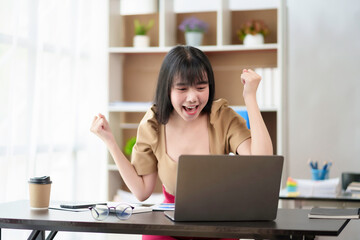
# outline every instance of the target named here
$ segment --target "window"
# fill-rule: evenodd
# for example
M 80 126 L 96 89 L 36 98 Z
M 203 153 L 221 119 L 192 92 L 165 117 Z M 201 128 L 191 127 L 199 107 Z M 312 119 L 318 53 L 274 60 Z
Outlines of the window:
M 53 182 L 51 199 L 62 200 L 84 200 L 105 198 L 105 180 L 106 154 L 104 145 L 88 131 L 94 115 L 106 109 L 106 38 L 107 34 L 106 1 L 96 0 L 15 0 L 0 1 L 0 183 L 0 202 L 22 199 L 28 199 L 28 189 L 27 180 L 33 176 L 50 175 Z

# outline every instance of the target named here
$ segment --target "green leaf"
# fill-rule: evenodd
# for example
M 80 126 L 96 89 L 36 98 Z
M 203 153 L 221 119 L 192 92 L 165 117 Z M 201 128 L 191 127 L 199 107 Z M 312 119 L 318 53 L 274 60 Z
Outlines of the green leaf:
M 133 137 L 131 138 L 127 141 L 125 146 L 124 149 L 124 153 L 129 156 L 131 155 L 133 148 L 136 142 L 136 137 Z
M 134 29 L 135 35 L 146 35 L 148 31 L 152 28 L 154 24 L 154 20 L 152 19 L 146 24 L 148 25 L 141 24 L 139 20 L 137 19 L 135 19 L 134 22 Z

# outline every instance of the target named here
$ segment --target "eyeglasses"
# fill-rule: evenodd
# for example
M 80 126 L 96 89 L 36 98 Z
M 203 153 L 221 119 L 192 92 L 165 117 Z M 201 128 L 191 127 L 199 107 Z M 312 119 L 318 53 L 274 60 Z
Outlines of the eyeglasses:
M 96 220 L 101 221 L 107 218 L 110 212 L 114 212 L 119 219 L 121 220 L 125 220 L 129 218 L 132 214 L 134 207 L 130 205 L 126 204 L 120 204 L 115 207 L 109 207 L 106 205 L 97 205 L 93 207 L 89 207 L 90 212 L 91 210 L 92 217 Z

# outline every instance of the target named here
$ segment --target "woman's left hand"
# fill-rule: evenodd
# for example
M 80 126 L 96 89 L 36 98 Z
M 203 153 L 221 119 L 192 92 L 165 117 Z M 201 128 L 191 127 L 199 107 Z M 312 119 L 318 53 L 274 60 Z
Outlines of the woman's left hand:
M 241 76 L 242 83 L 244 84 L 243 96 L 245 100 L 249 97 L 255 97 L 256 99 L 256 92 L 258 87 L 261 80 L 261 76 L 257 74 L 257 73 L 250 69 L 243 69 Z
M 273 155 L 273 148 L 271 138 L 268 131 L 263 119 L 258 105 L 256 99 L 256 92 L 262 77 L 250 69 L 244 69 L 241 75 L 241 79 L 244 86 L 243 95 L 248 113 L 251 129 L 251 139 L 246 141 L 239 145 L 237 152 L 239 154 L 264 155 Z

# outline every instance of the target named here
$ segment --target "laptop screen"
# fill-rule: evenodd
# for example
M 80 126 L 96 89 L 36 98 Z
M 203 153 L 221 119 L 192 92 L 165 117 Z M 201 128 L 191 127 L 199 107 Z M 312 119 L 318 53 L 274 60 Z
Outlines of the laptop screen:
M 283 156 L 250 156 L 228 155 L 181 155 L 179 160 L 176 191 L 175 210 L 175 221 L 223 221 L 254 220 L 272 220 L 276 218 L 281 179 L 283 164 Z

